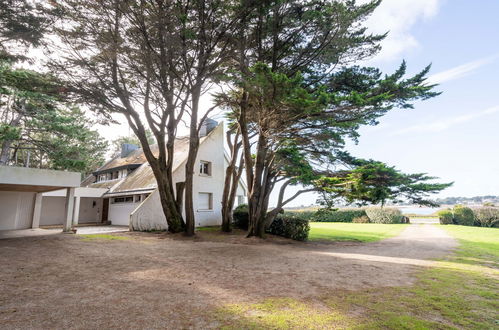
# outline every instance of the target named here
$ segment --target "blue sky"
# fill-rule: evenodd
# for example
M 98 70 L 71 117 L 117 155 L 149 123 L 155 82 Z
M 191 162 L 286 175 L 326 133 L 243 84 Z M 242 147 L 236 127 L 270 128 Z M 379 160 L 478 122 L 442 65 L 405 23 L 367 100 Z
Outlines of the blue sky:
M 425 172 L 439 177 L 442 182 L 455 182 L 454 186 L 442 192 L 439 196 L 499 195 L 499 21 L 496 16 L 499 11 L 499 0 L 470 1 L 466 0 L 386 0 L 367 23 L 375 32 L 391 31 L 391 35 L 385 43 L 383 51 L 368 63 L 388 73 L 393 72 L 404 58 L 411 74 L 432 62 L 431 80 L 441 84 L 436 89 L 444 93 L 433 99 L 416 103 L 414 109 L 393 111 L 380 119 L 380 126 L 362 128 L 358 145 L 350 143 L 347 149 L 355 156 L 383 161 L 405 172 Z M 310 193 L 296 200 L 293 205 L 308 205 L 315 202 L 316 197 Z

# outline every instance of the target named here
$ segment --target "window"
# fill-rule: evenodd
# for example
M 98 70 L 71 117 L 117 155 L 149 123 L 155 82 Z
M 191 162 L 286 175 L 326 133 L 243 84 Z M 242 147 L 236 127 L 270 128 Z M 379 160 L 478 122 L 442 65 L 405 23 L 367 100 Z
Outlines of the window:
M 134 201 L 134 196 L 123 196 L 121 197 L 117 197 L 113 198 L 112 202 L 113 204 L 128 203 L 133 203 Z
M 137 195 L 133 196 L 135 197 L 135 202 L 140 202 L 141 200 L 141 195 Z
M 211 162 L 203 161 L 201 161 L 200 164 L 200 175 L 211 176 Z
M 200 192 L 198 195 L 198 211 L 205 211 L 212 210 L 213 208 L 213 200 L 212 193 L 208 193 Z
M 237 198 L 237 205 L 241 205 L 244 204 L 244 196 L 242 195 L 238 195 Z

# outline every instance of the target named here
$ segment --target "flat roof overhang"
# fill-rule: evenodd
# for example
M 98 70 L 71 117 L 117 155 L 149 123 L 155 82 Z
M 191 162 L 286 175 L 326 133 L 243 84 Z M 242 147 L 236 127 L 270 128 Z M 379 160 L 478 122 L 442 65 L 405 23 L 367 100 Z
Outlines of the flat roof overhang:
M 80 181 L 81 177 L 80 173 L 63 171 L 37 169 L 20 167 L 4 166 L 0 166 L 0 191 L 15 191 L 38 192 L 45 192 L 68 188 L 75 188 L 80 186 Z

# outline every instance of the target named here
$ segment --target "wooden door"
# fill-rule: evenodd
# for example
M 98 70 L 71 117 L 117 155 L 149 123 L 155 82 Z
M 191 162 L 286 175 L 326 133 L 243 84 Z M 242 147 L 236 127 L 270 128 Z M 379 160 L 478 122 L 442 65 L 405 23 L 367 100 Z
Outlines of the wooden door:
M 109 198 L 105 198 L 104 200 L 103 198 L 102 218 L 102 223 L 104 223 L 108 221 L 109 202 Z

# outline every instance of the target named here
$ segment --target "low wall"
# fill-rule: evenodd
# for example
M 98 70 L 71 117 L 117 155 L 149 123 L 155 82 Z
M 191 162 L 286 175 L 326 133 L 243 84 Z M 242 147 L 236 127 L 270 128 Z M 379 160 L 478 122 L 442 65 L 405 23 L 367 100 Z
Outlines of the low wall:
M 158 190 L 156 189 L 131 213 L 129 226 L 131 231 L 151 231 L 156 230 L 160 231 L 169 229 L 168 228 L 167 222 L 162 209 Z

